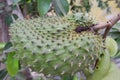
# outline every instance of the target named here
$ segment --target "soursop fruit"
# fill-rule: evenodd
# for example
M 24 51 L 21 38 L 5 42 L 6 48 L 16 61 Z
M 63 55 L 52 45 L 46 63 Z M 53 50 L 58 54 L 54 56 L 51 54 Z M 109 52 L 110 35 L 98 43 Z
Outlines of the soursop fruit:
M 87 18 L 86 15 L 79 13 L 68 16 L 62 17 L 41 17 L 33 19 L 25 20 L 18 20 L 11 25 L 10 29 L 9 33 L 10 32 L 11 39 L 9 40 L 12 42 L 13 46 L 14 49 L 17 54 L 14 56 L 17 57 L 22 65 L 23 66 L 28 66 L 32 68 L 35 71 L 44 73 L 46 75 L 50 74 L 53 75 L 60 75 L 58 76 L 67 75 L 74 75 L 74 73 L 78 72 L 78 71 L 86 69 L 89 73 L 90 68 L 95 66 L 95 63 L 97 59 L 99 59 L 101 54 L 104 53 L 105 49 L 104 41 L 101 35 L 95 34 L 95 32 L 91 30 L 91 27 L 94 23 L 94 19 L 93 19 L 87 15 Z

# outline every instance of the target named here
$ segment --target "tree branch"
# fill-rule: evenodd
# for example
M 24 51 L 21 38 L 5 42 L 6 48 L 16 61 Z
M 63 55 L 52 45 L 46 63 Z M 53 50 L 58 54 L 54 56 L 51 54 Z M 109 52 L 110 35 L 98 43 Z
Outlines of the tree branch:
M 94 31 L 98 31 L 98 30 L 106 28 L 106 29 L 104 33 L 103 38 L 106 38 L 107 35 L 110 30 L 114 24 L 116 24 L 120 19 L 120 12 L 117 16 L 113 17 L 114 18 L 110 20 L 105 23 L 94 25 L 96 26 L 93 26 Z

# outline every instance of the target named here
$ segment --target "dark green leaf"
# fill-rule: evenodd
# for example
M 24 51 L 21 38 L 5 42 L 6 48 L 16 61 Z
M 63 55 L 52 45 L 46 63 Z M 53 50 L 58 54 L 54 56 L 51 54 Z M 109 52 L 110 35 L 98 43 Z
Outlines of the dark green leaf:
M 116 39 L 116 41 L 118 45 L 118 49 L 120 52 L 120 37 Z
M 114 39 L 119 38 L 120 38 L 120 32 L 112 32 L 108 34 L 114 38 Z
M 45 15 L 48 11 L 50 7 L 51 0 L 37 0 L 37 8 L 40 15 L 41 16 Z
M 8 73 L 12 76 L 14 76 L 18 73 L 19 67 L 19 63 L 18 59 L 17 59 L 13 56 L 17 53 L 14 52 L 10 52 L 12 53 L 8 53 L 7 58 L 7 64 L 6 65 Z
M 117 23 L 112 27 L 118 30 L 120 33 L 120 23 Z
M 10 14 L 7 14 L 5 17 L 5 21 L 8 26 L 10 26 L 11 22 L 12 24 L 13 22 L 12 18 Z
M 16 14 L 13 14 L 13 17 L 16 19 L 14 20 L 18 19 L 18 16 Z
M 35 14 L 33 15 L 35 16 L 36 11 L 37 13 L 37 5 L 36 4 L 38 3 L 34 2 L 32 2 L 28 4 L 27 2 L 28 12 L 29 13 Z M 34 6 L 34 7 L 33 8 L 33 6 Z
M 12 48 L 12 43 L 11 42 L 7 42 L 4 48 L 4 50 L 6 50 L 10 48 L 11 46 Z
M 64 80 L 73 80 L 73 76 L 67 75 L 68 76 L 64 76 L 63 79 Z
M 0 70 L 0 80 L 4 80 L 4 79 L 7 74 L 7 73 L 6 69 L 2 69 L 4 70 Z
M 116 58 L 120 58 L 120 52 L 119 50 L 115 57 Z
M 113 32 L 119 32 L 118 29 L 117 29 L 113 27 L 110 31 L 110 33 Z
M 67 14 L 69 10 L 69 4 L 67 0 L 53 0 L 53 6 L 54 4 L 56 14 L 60 16 L 63 16 Z
M 83 0 L 83 6 L 84 6 L 86 11 L 89 12 L 91 7 L 90 2 L 89 4 L 89 0 Z
M 17 5 L 11 5 L 10 6 L 12 9 L 13 10 L 19 9 L 17 7 Z
M 101 7 L 99 8 L 104 9 L 105 7 L 104 6 L 104 2 L 102 0 L 98 0 L 98 7 Z

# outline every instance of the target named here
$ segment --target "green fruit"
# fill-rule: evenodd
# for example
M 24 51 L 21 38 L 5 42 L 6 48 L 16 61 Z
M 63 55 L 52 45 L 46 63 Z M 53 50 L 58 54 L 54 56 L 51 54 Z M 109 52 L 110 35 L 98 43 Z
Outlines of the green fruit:
M 0 56 L 2 52 L 3 54 L 4 46 L 5 48 L 5 43 L 0 43 Z
M 120 80 L 120 70 L 115 63 L 111 62 L 111 66 L 109 71 L 108 74 L 101 80 Z
M 110 56 L 115 56 L 118 50 L 118 46 L 116 42 L 113 38 L 109 37 L 107 37 L 105 43 L 106 47 L 108 50 L 110 54 Z
M 16 55 L 17 58 L 20 59 L 22 66 L 27 66 L 31 67 L 35 71 L 44 73 L 46 75 L 50 74 L 53 75 L 65 76 L 66 75 L 73 75 L 77 72 L 81 70 L 87 69 L 89 72 L 89 68 L 92 67 L 94 67 L 94 63 L 95 63 L 97 59 L 100 59 L 100 55 L 105 52 L 105 48 L 104 41 L 100 35 L 95 35 L 93 31 L 88 30 L 79 32 L 78 34 L 75 30 L 78 26 L 84 26 L 84 25 L 80 25 L 74 17 L 71 19 L 67 17 L 41 17 L 43 18 L 38 18 L 34 19 L 19 21 L 21 20 L 16 21 L 15 23 L 11 25 L 10 30 L 11 39 L 10 39 L 17 54 Z M 87 18 L 89 17 L 85 17 L 87 21 L 83 23 L 86 25 L 88 24 L 90 25 L 89 19 L 88 21 Z M 84 17 L 80 18 L 79 19 L 79 23 L 80 21 L 80 20 L 84 18 Z M 91 23 L 92 26 L 93 23 Z M 90 27 L 89 26 L 85 26 L 88 27 Z
M 78 75 L 76 73 L 73 78 L 73 80 L 78 80 Z
M 93 75 L 89 76 L 87 80 L 97 80 L 95 79 L 100 80 L 105 76 L 106 76 L 110 68 L 110 56 L 107 50 L 106 51 L 106 52 L 102 54 L 101 60 L 100 58 L 96 66 L 96 70 L 95 68 Z
M 0 43 L 0 49 L 4 48 L 4 47 L 6 43 Z

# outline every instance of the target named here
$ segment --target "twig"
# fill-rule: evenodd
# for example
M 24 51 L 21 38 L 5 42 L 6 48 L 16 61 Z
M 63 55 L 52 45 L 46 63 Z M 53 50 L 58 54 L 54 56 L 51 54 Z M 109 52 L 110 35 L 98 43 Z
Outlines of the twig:
M 18 14 L 19 18 L 23 20 L 24 18 L 24 17 L 20 8 L 18 4 L 16 4 L 16 5 L 18 9 Z
M 106 22 L 108 23 L 104 23 L 93 26 L 93 29 L 96 31 L 100 30 L 98 29 L 102 29 L 106 28 L 106 29 L 103 35 L 103 38 L 106 38 L 107 35 L 110 30 L 114 24 L 116 24 L 120 19 L 120 13 L 112 19 L 108 21 Z
M 23 10 L 23 14 L 26 19 L 29 19 L 28 15 L 27 4 L 24 4 Z

